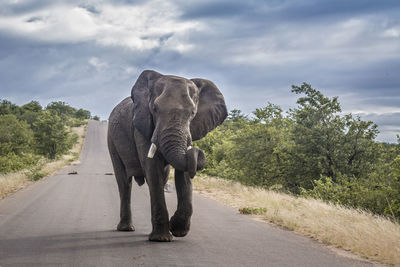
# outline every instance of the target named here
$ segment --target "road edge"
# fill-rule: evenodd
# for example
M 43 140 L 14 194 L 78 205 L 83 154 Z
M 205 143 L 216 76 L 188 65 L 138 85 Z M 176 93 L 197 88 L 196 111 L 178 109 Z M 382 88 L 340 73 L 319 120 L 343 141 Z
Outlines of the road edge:
M 53 175 L 63 168 L 67 166 L 74 165 L 78 164 L 80 156 L 86 136 L 88 126 L 88 122 L 82 126 L 76 127 L 72 127 L 70 132 L 74 133 L 74 132 L 78 134 L 78 140 L 70 150 L 59 159 L 52 161 L 39 163 L 35 166 L 29 169 L 24 169 L 13 173 L 9 173 L 4 175 L 5 179 L 11 180 L 15 179 L 18 180 L 17 184 L 8 189 L 4 194 L 5 195 L 0 196 L 0 200 L 4 199 L 29 186 L 37 182 L 45 179 Z M 38 179 L 32 179 L 32 176 L 38 173 Z

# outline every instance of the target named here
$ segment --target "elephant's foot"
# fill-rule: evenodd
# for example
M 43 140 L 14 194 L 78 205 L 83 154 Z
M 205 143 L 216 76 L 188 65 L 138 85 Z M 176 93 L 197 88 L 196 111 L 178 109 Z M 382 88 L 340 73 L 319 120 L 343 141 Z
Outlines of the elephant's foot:
M 173 238 L 171 234 L 169 232 L 165 233 L 156 232 L 152 232 L 149 236 L 149 241 L 167 242 L 171 242 Z
M 135 231 L 135 229 L 132 223 L 130 222 L 120 221 L 120 222 L 117 227 L 117 230 L 120 231 Z
M 149 236 L 149 241 L 169 242 L 173 240 L 172 236 L 169 231 L 169 225 L 167 221 L 166 223 L 154 224 L 153 225 L 153 229 Z
M 190 217 L 176 213 L 171 217 L 170 224 L 170 230 L 172 234 L 176 237 L 182 237 L 186 236 L 190 229 Z

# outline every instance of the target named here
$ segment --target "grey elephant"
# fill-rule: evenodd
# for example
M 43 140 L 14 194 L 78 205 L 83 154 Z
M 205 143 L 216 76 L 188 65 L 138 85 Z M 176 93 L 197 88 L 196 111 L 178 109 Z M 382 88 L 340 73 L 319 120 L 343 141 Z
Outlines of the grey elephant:
M 108 135 L 108 146 L 120 194 L 120 221 L 117 227 L 118 231 L 134 231 L 131 215 L 131 196 L 132 176 L 140 186 L 146 181 L 149 187 L 151 202 L 151 213 L 152 231 L 149 236 L 150 241 L 172 241 L 172 235 L 178 237 L 184 237 L 190 229 L 190 219 L 193 212 L 192 203 L 192 188 L 191 179 L 195 176 L 196 172 L 205 166 L 205 155 L 200 149 L 192 147 L 192 142 L 201 138 L 224 121 L 227 115 L 227 110 L 223 96 L 216 86 L 211 81 L 203 79 L 189 79 L 168 75 L 163 75 L 155 71 L 147 70 L 142 72 L 133 87 L 131 93 L 131 97 L 127 97 L 114 108 L 109 118 Z M 168 179 L 171 164 L 175 169 L 175 181 L 178 203 L 176 213 L 169 219 L 164 193 L 164 187 Z

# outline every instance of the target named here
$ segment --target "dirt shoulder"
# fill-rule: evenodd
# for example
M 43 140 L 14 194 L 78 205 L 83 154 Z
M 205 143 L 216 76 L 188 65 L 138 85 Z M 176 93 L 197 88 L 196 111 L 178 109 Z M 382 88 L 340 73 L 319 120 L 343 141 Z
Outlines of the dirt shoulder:
M 321 200 L 302 198 L 264 189 L 245 186 L 236 182 L 210 177 L 203 175 L 197 175 L 193 181 L 194 191 L 232 207 L 245 214 L 252 214 L 255 219 L 267 221 L 309 237 L 336 248 L 345 249 L 341 253 L 349 251 L 364 258 L 387 264 L 400 265 L 400 225 L 386 218 L 374 215 L 368 212 L 325 203 Z

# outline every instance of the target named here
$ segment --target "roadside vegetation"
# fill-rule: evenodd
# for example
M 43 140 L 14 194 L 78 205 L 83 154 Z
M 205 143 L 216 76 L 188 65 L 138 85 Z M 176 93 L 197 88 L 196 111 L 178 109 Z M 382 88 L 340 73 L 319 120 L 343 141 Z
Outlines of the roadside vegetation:
M 90 111 L 80 109 L 76 109 L 63 102 L 53 102 L 43 108 L 36 100 L 21 106 L 12 103 L 4 99 L 0 103 L 0 134 L 0 199 L 13 192 L 23 187 L 30 182 L 37 180 L 55 171 L 69 162 L 76 160 L 79 156 L 80 149 L 83 141 L 84 132 L 87 122 L 91 117 Z
M 208 163 L 199 178 L 194 179 L 195 189 L 238 209 L 240 213 L 256 215 L 276 224 L 309 236 L 328 244 L 348 250 L 370 259 L 378 260 L 385 263 L 400 265 L 400 136 L 396 145 L 374 141 L 379 132 L 377 125 L 352 114 L 343 114 L 338 97 L 328 98 L 305 82 L 300 86 L 292 86 L 292 92 L 299 95 L 296 107 L 285 112 L 279 106 L 269 103 L 265 107 L 256 109 L 250 117 L 237 110 L 232 110 L 224 123 L 195 144 L 205 152 Z
M 195 144 L 205 152 L 207 159 L 207 166 L 202 172 L 209 175 L 237 181 L 245 185 L 249 185 L 300 196 L 322 199 L 326 202 L 369 211 L 375 214 L 385 216 L 393 220 L 400 221 L 400 136 L 397 144 L 375 142 L 379 127 L 371 121 L 363 121 L 360 117 L 349 114 L 343 114 L 337 97 L 331 98 L 326 97 L 319 91 L 305 83 L 300 86 L 293 86 L 292 92 L 299 95 L 296 107 L 285 113 L 279 106 L 270 103 L 265 107 L 256 109 L 250 119 L 238 110 L 231 111 L 227 119 L 223 124 Z

